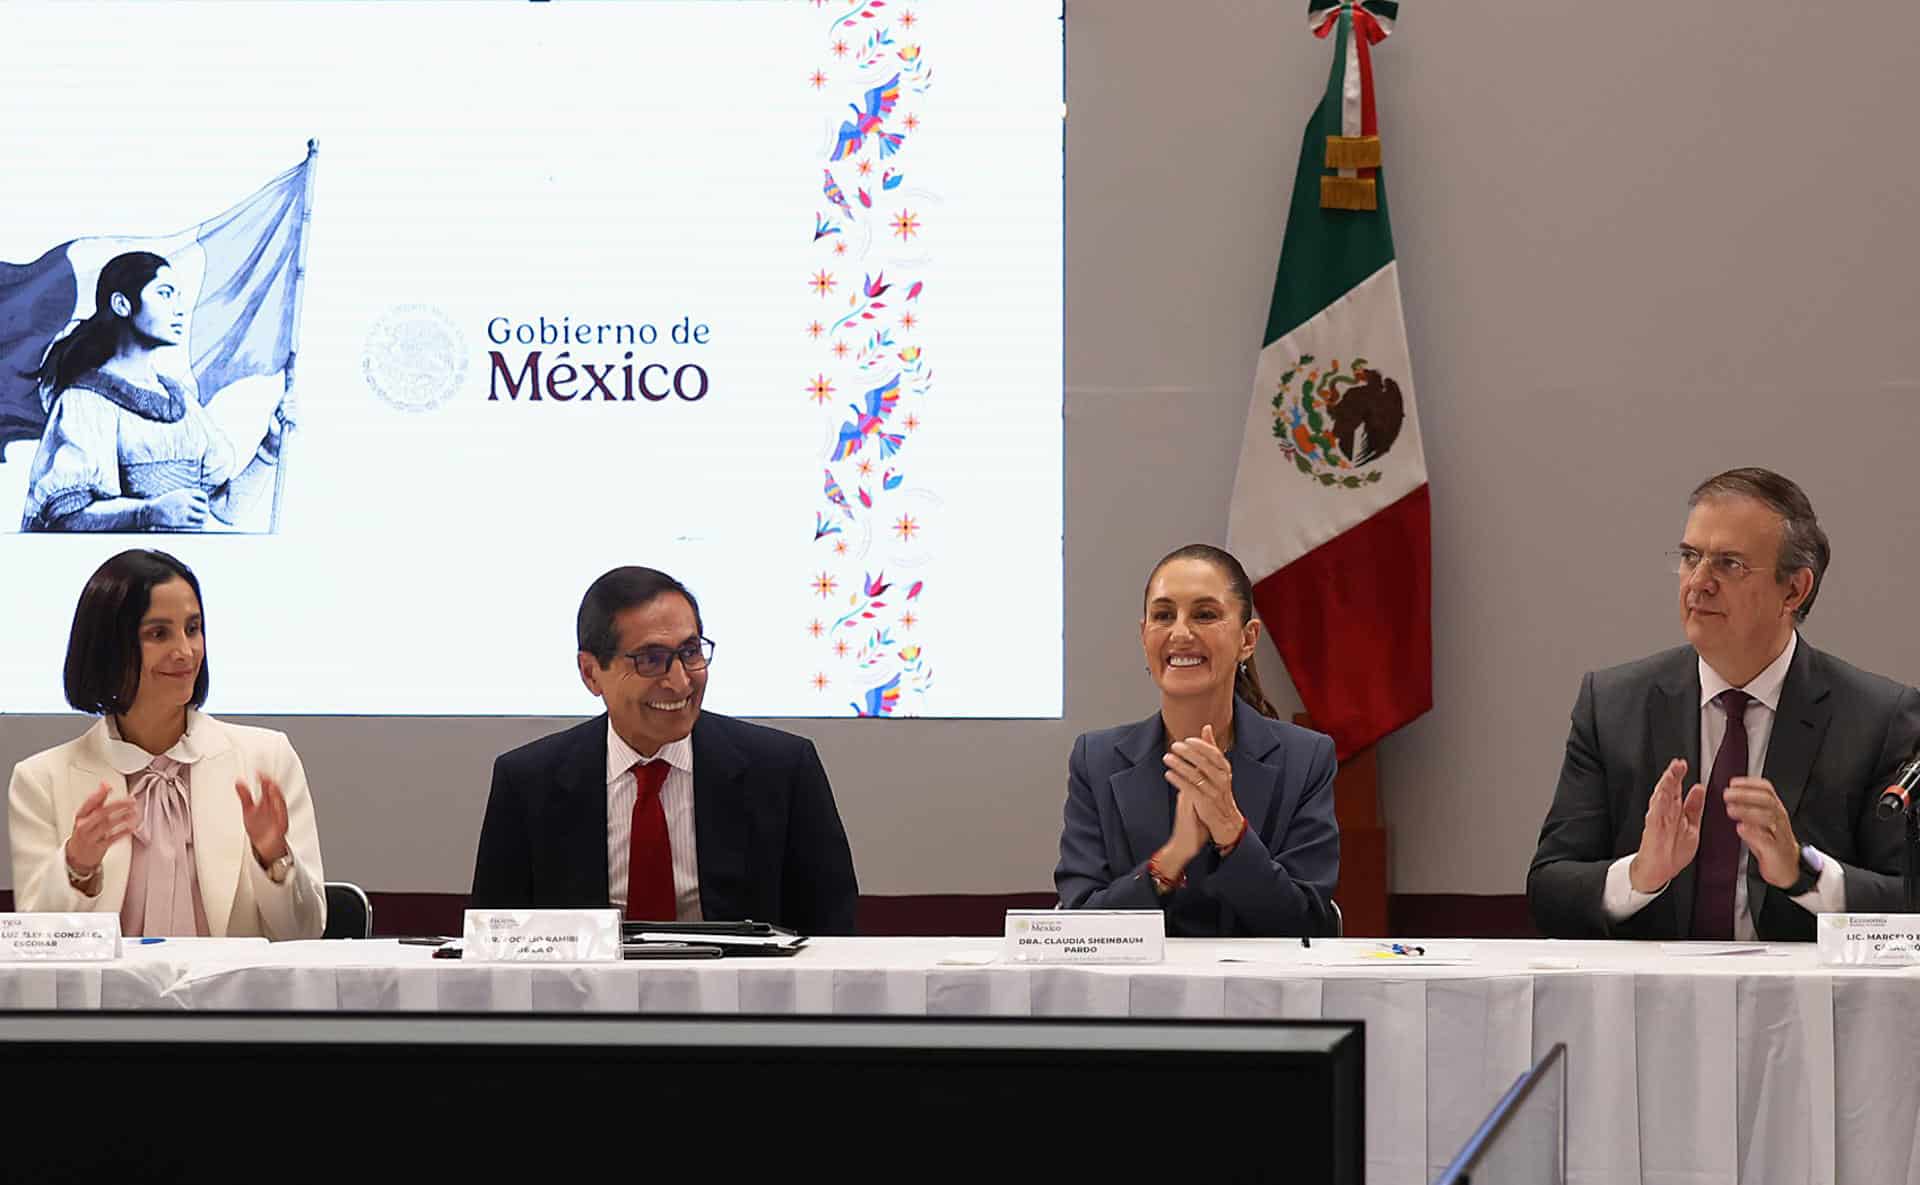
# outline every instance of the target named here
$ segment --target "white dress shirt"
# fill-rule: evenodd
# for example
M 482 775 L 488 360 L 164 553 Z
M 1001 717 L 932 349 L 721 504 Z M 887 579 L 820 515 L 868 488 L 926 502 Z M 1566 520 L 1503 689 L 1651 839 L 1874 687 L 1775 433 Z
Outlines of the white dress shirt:
M 703 921 L 699 891 L 693 792 L 693 768 L 690 736 L 665 745 L 652 758 L 641 755 L 626 743 L 609 723 L 607 748 L 608 842 L 608 883 L 612 906 L 624 911 L 628 892 L 632 815 L 638 788 L 633 765 L 663 759 L 670 767 L 661 792 L 671 846 L 677 922 Z
M 1777 658 L 1742 689 L 1754 699 L 1745 712 L 1750 774 L 1758 777 L 1763 770 L 1780 697 L 1797 643 L 1797 631 Z M 1729 714 L 1714 698 L 1733 687 L 1702 658 L 1699 662 L 1702 751 L 1696 777 L 1687 780 L 1686 785 L 1710 783 L 1713 764 L 1726 731 Z M 1603 907 L 1610 921 L 1617 923 L 1631 917 L 1666 891 L 1667 886 L 1648 894 L 1632 887 L 1629 871 L 1633 856 L 1623 856 L 1610 865 L 1603 896 Z M 1812 913 L 1845 911 L 1844 875 L 1839 862 L 1821 852 L 1822 869 L 1814 888 L 1792 900 Z M 1748 902 L 1747 875 L 1751 854 L 1743 844 L 1738 859 L 1735 886 L 1733 938 L 1743 942 L 1755 941 L 1757 933 Z

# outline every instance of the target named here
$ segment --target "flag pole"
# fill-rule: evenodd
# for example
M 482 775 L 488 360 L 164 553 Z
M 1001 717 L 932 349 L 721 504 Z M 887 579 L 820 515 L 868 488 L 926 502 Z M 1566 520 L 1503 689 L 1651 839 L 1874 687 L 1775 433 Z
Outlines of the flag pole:
M 283 396 L 290 395 L 294 388 L 302 309 L 314 181 L 317 165 L 318 141 L 311 137 L 307 144 L 306 170 L 304 178 L 299 230 L 299 244 L 295 261 L 293 318 L 288 358 L 284 373 Z M 283 428 L 278 460 L 276 464 L 269 533 L 277 533 L 280 521 L 289 447 L 294 428 L 291 423 Z

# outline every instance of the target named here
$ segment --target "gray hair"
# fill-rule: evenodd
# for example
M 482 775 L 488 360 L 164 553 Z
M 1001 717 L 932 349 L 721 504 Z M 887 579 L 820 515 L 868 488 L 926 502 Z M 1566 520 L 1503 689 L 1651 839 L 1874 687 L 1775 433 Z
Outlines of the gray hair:
M 1774 573 L 1777 583 L 1787 583 L 1800 568 L 1812 571 L 1812 584 L 1804 601 L 1795 610 L 1796 621 L 1804 622 L 1811 612 L 1831 557 L 1831 545 L 1806 494 L 1795 482 L 1770 470 L 1758 467 L 1735 468 L 1709 478 L 1694 489 L 1687 503 L 1690 509 L 1704 499 L 1730 496 L 1745 497 L 1761 502 L 1781 517 L 1783 524 L 1782 542 Z

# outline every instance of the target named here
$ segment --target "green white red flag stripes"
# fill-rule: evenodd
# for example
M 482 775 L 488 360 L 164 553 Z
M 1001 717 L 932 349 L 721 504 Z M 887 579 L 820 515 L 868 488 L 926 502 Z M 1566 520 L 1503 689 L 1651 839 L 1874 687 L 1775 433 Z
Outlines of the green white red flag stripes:
M 1384 184 L 1379 168 L 1328 168 L 1330 151 L 1344 163 L 1368 158 L 1359 138 L 1378 135 L 1371 50 L 1391 32 L 1398 5 L 1382 0 L 1310 0 L 1309 24 L 1335 51 L 1328 86 L 1306 127 L 1263 349 L 1260 354 L 1229 514 L 1228 542 L 1255 582 L 1255 601 L 1315 726 L 1331 734 L 1343 759 L 1431 708 L 1430 519 L 1427 480 Z M 1328 178 L 1371 178 L 1370 209 L 1324 208 L 1322 180 Z

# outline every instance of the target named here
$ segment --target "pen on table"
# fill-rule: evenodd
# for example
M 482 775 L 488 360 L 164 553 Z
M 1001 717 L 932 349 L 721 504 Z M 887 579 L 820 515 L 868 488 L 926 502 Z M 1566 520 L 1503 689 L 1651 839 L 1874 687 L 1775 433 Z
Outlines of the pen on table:
M 138 941 L 139 945 L 150 945 L 160 943 L 166 940 L 161 937 L 141 937 Z

